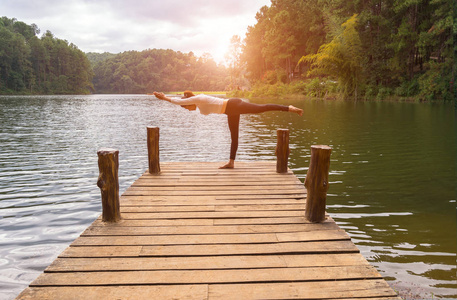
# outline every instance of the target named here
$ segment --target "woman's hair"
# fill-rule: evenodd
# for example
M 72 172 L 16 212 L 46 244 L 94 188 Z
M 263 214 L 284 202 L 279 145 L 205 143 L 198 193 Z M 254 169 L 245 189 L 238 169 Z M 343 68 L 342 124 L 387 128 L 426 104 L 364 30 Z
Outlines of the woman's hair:
M 196 95 L 194 94 L 193 93 L 193 92 L 189 90 L 185 90 L 187 91 L 184 91 L 184 96 L 182 97 L 183 99 L 188 98 Z

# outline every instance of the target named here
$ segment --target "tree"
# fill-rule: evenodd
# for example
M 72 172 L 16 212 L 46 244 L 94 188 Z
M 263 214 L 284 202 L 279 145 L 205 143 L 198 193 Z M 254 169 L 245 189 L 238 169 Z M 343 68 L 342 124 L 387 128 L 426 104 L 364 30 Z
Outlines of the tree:
M 40 31 L 35 24 L 28 25 L 13 18 L 1 17 L 0 22 L 0 93 L 7 93 L 88 93 L 92 87 L 92 73 L 89 62 L 83 52 L 74 45 L 57 38 L 48 30 L 40 39 L 36 36 Z
M 331 42 L 325 44 L 320 47 L 317 54 L 308 55 L 301 58 L 299 63 L 307 61 L 311 63 L 310 75 L 316 75 L 335 76 L 339 83 L 340 89 L 345 97 L 352 95 L 357 99 L 359 86 L 362 82 L 362 67 L 363 61 L 361 40 L 357 30 L 357 15 L 355 14 L 341 25 L 341 32 L 334 37 Z
M 239 78 L 241 74 L 241 70 L 242 66 L 241 57 L 242 45 L 241 38 L 237 35 L 233 35 L 230 42 L 229 50 L 226 55 L 226 62 L 228 62 L 231 81 L 231 85 L 232 89 L 233 89 L 239 86 Z
M 247 29 L 246 37 L 244 41 L 244 45 L 242 47 L 241 59 L 243 64 L 245 65 L 247 74 L 246 75 L 248 79 L 252 82 L 260 80 L 267 69 L 267 65 L 262 50 L 265 47 L 263 38 L 265 34 L 266 30 L 266 24 L 268 21 L 268 7 L 264 5 L 256 15 L 257 23 L 253 26 L 249 26 Z
M 431 13 L 425 28 L 427 30 L 419 32 L 418 40 L 416 44 L 418 54 L 423 62 L 421 69 L 425 70 L 419 77 L 418 81 L 419 83 L 420 95 L 431 100 L 436 98 L 452 100 L 454 96 L 454 92 L 452 86 L 453 79 L 452 74 L 455 61 L 455 56 L 452 60 L 456 41 L 453 38 L 453 26 L 457 26 L 454 22 L 453 8 L 450 1 L 440 0 L 432 0 L 429 6 Z
M 296 65 L 301 56 L 311 53 L 315 53 L 324 40 L 325 36 L 325 29 L 323 15 L 320 0 L 273 0 L 271 7 L 263 6 L 256 15 L 257 23 L 248 29 L 244 43 L 242 59 L 246 66 L 247 75 L 251 82 L 259 81 L 268 74 L 276 74 L 276 77 L 284 81 L 290 81 Z
M 271 62 L 275 69 L 283 69 L 287 75 L 291 74 L 292 70 L 292 64 L 291 60 L 298 46 L 298 42 L 296 37 L 292 31 L 292 24 L 290 24 L 291 20 L 289 12 L 285 10 L 281 10 L 280 12 L 274 15 L 270 28 L 264 35 L 266 46 L 263 50 L 262 53 L 268 62 Z

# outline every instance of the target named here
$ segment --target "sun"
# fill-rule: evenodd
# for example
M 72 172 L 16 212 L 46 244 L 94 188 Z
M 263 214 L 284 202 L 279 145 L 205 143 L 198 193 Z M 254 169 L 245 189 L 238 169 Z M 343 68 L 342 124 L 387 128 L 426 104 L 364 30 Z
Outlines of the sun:
M 214 61 L 218 64 L 220 64 L 227 65 L 226 58 L 225 58 L 227 53 L 229 50 L 230 43 L 229 40 L 225 43 L 221 43 L 214 48 L 210 53 L 213 57 Z

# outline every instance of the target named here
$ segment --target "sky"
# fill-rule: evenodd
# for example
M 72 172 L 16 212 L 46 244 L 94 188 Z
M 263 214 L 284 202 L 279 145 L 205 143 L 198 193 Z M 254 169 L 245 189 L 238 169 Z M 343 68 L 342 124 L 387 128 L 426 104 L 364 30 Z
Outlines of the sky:
M 39 37 L 48 30 L 52 32 L 54 36 L 72 43 L 84 52 L 102 52 L 118 53 L 131 50 L 139 51 L 156 48 L 161 49 L 170 49 L 187 53 L 191 51 L 199 57 L 204 53 L 210 53 L 217 63 L 222 63 L 230 43 L 231 36 L 238 35 L 243 39 L 248 27 L 256 24 L 255 16 L 262 6 L 271 6 L 271 0 L 0 0 L 0 16 L 17 19 L 29 25 L 36 24 L 41 31 Z

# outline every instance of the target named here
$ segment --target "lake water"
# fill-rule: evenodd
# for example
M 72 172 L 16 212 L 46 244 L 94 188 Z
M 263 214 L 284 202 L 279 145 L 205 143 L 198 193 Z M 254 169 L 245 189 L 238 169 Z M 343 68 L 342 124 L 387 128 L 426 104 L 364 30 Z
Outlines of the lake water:
M 350 235 L 363 254 L 380 272 L 397 291 L 408 298 L 457 298 L 456 254 L 457 246 L 456 202 L 456 124 L 454 106 L 433 104 L 289 100 L 291 104 L 305 109 L 304 117 L 279 112 L 242 116 L 238 160 L 275 160 L 276 128 L 289 128 L 291 153 L 289 165 L 303 182 L 309 162 L 310 145 L 325 144 L 333 147 L 330 170 L 330 187 L 327 200 L 329 213 Z M 101 214 L 100 191 L 96 185 L 98 175 L 97 150 L 103 147 L 117 148 L 120 152 L 119 176 L 121 193 L 147 169 L 146 126 L 160 126 L 161 161 L 228 161 L 230 140 L 225 115 L 201 115 L 145 95 L 90 95 L 86 96 L 1 96 L 0 102 L 0 299 L 13 299 L 25 288 L 86 228 Z

